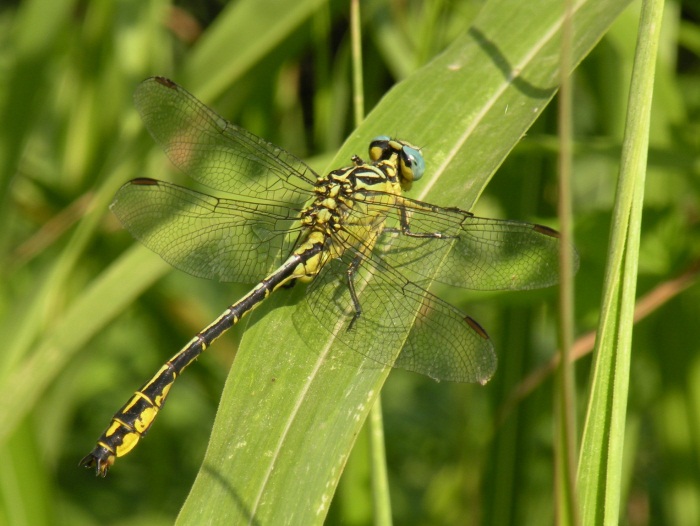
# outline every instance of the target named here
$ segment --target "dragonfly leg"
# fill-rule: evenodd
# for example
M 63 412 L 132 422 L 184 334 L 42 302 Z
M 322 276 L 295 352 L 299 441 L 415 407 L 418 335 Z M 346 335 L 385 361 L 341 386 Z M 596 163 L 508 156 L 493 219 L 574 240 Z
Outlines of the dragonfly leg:
M 347 284 L 353 304 L 354 310 L 355 311 L 347 329 L 348 331 L 352 330 L 355 323 L 362 313 L 361 305 L 358 297 L 357 296 L 354 284 L 354 277 L 362 261 L 362 256 L 357 254 L 350 264 L 346 272 L 347 280 Z
M 412 232 L 410 229 L 410 222 L 406 212 L 406 209 L 402 207 L 400 210 L 401 211 L 400 216 L 401 227 L 400 232 L 404 235 L 411 237 L 422 238 L 449 239 L 455 239 L 460 236 L 454 235 L 449 235 L 439 232 Z M 387 229 L 384 231 L 397 231 L 397 229 Z
M 353 164 L 356 166 L 360 166 L 366 163 L 357 155 L 353 155 L 351 159 L 352 159 Z

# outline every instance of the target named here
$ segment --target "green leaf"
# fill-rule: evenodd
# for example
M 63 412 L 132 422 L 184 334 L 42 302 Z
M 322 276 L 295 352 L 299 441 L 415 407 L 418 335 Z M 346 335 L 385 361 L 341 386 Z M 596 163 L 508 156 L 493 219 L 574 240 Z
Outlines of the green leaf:
M 628 108 L 625 134 L 609 249 L 603 301 L 595 350 L 596 356 L 592 377 L 590 398 L 583 438 L 578 476 L 578 488 L 581 496 L 582 524 L 619 524 L 620 496 L 630 364 L 643 199 L 646 173 L 654 74 L 663 7 L 663 0 L 650 0 L 643 3 Z
M 356 436 L 390 370 L 385 368 L 352 367 L 347 356 L 339 360 L 332 335 L 319 326 L 316 342 L 301 341 L 291 319 L 295 305 L 280 306 L 279 293 L 255 314 L 227 381 L 204 463 L 179 517 L 179 523 L 319 524 L 324 520 L 336 486 Z M 560 1 L 525 2 L 513 0 L 489 2 L 469 29 L 442 54 L 390 91 L 341 149 L 331 166 L 347 165 L 352 154 L 364 152 L 369 138 L 388 133 L 423 147 L 428 167 L 425 184 L 416 185 L 413 197 L 468 209 L 473 205 L 496 169 L 555 94 L 562 13 Z M 624 0 L 604 3 L 591 0 L 577 3 L 574 15 L 574 65 L 584 57 L 628 2 Z

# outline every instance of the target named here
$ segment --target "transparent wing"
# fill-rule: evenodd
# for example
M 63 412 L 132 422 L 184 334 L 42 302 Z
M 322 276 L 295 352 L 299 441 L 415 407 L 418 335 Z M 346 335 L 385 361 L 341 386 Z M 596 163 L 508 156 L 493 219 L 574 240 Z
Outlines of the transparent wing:
M 134 95 L 135 105 L 146 127 L 173 163 L 195 180 L 205 185 L 231 194 L 274 201 L 296 207 L 301 206 L 308 198 L 317 176 L 307 165 L 286 151 L 225 120 L 173 81 L 160 77 L 152 77 L 141 83 L 136 89 Z
M 196 276 L 227 282 L 256 282 L 282 263 L 292 250 L 298 235 L 295 225 L 298 212 L 287 207 L 264 203 L 218 198 L 165 182 L 148 179 L 137 179 L 122 186 L 116 195 L 111 208 L 122 224 L 132 235 L 174 267 Z
M 350 327 L 355 311 L 347 280 L 347 270 L 358 253 L 349 249 L 343 256 L 328 263 L 309 286 L 305 308 L 294 313 L 302 318 L 306 309 L 310 310 L 326 329 L 349 348 L 380 364 L 401 368 L 426 375 L 436 380 L 485 383 L 496 369 L 496 358 L 492 344 L 485 331 L 472 319 L 457 309 L 421 288 L 376 258 L 366 260 L 354 275 L 354 284 L 362 312 Z M 299 319 L 297 325 L 304 332 L 304 321 Z
M 451 285 L 474 290 L 522 290 L 551 286 L 558 282 L 560 240 L 557 232 L 545 226 L 522 222 L 475 217 L 468 212 L 455 208 L 443 208 L 397 196 L 392 205 L 387 227 L 379 238 L 374 251 L 389 264 L 413 280 L 431 279 Z M 410 234 L 403 232 L 400 218 L 404 213 Z M 386 208 L 383 195 L 378 206 Z M 576 264 L 578 268 L 578 256 L 572 246 Z

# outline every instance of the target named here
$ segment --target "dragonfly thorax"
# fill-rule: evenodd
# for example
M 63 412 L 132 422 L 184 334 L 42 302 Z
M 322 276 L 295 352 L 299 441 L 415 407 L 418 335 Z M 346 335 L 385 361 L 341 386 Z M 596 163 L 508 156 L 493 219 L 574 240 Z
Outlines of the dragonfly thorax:
M 356 156 L 353 157 L 353 165 L 335 170 L 324 176 L 317 179 L 314 190 L 315 198 L 301 213 L 301 222 L 307 229 L 298 246 L 298 251 L 306 250 L 312 243 L 324 243 L 324 254 L 319 260 L 318 268 L 313 269 L 311 273 L 316 273 L 326 263 L 332 259 L 340 257 L 348 250 L 358 250 L 362 253 L 370 251 L 384 227 L 389 204 L 403 191 L 399 171 L 398 156 L 394 155 L 368 163 Z
M 326 175 L 317 179 L 314 190 L 315 197 L 311 204 L 304 209 L 301 214 L 302 224 L 310 227 L 321 228 L 331 235 L 349 220 L 352 222 L 352 212 L 360 203 L 372 200 L 376 195 L 400 195 L 402 190 L 396 163 L 385 161 L 366 163 L 355 155 L 353 159 L 354 165 L 333 171 Z

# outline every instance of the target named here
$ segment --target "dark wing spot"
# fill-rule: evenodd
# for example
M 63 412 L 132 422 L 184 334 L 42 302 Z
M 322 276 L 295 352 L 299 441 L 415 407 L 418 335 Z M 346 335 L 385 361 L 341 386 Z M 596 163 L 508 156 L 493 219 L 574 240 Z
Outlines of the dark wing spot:
M 560 238 L 560 233 L 557 231 L 544 225 L 534 224 L 533 229 L 537 232 L 542 234 L 545 235 L 556 238 Z
M 480 336 L 484 339 L 487 340 L 490 338 L 482 326 L 472 318 L 467 315 L 464 319 L 467 324 L 469 324 L 472 329 Z
M 166 87 L 173 89 L 177 89 L 177 84 L 173 82 L 173 81 L 169 79 L 164 77 L 156 76 L 157 77 L 153 77 L 155 81 Z
M 159 181 L 149 178 L 137 178 L 130 181 L 130 184 L 137 185 L 142 185 L 146 186 L 151 185 L 158 185 Z

